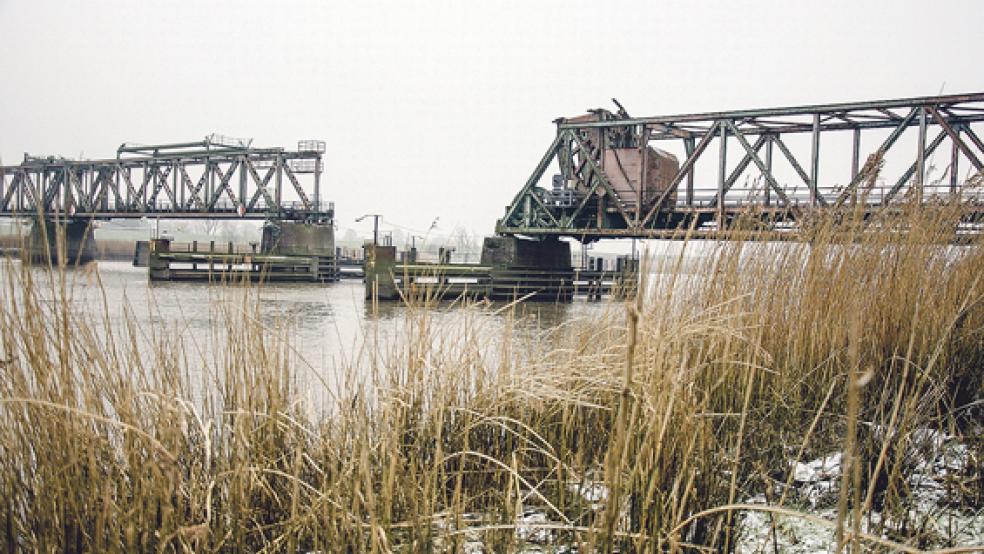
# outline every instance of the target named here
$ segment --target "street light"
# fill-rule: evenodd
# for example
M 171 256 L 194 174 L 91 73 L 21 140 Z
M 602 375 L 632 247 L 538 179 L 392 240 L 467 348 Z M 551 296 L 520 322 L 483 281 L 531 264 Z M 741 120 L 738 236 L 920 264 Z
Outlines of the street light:
M 379 214 L 364 214 L 356 219 L 355 221 L 358 222 L 364 221 L 363 220 L 368 217 L 372 217 L 374 221 L 373 242 L 374 246 L 378 245 L 378 227 L 379 221 L 382 216 Z
M 433 221 L 422 238 L 422 241 L 426 242 L 427 238 L 432 230 L 437 229 L 438 225 L 439 217 L 438 215 Z

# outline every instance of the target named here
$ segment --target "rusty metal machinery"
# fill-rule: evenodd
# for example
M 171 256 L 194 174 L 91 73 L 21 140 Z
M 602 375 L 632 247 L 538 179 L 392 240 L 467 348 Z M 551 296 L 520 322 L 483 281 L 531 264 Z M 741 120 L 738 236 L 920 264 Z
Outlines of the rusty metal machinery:
M 153 145 L 121 145 L 114 159 L 72 160 L 53 156 L 33 157 L 27 155 L 20 165 L 0 166 L 0 217 L 42 217 L 46 219 L 170 218 L 261 219 L 331 224 L 334 206 L 320 199 L 320 181 L 325 143 L 321 141 L 300 141 L 296 152 L 278 148 L 255 148 L 249 140 L 210 135 L 201 141 Z
M 754 207 L 766 229 L 788 228 L 810 211 L 834 208 L 848 204 L 869 212 L 912 195 L 939 200 L 958 195 L 984 216 L 984 195 L 959 181 L 960 163 L 981 174 L 984 145 L 974 127 L 984 123 L 984 93 L 639 118 L 630 116 L 619 103 L 617 112 L 599 109 L 578 117 L 557 119 L 557 136 L 496 225 L 497 234 L 539 238 L 567 236 L 588 242 L 602 238 L 645 238 L 673 236 L 679 229 L 694 227 L 716 231 L 726 228 L 732 219 Z M 850 159 L 821 158 L 821 138 L 837 133 L 850 136 Z M 927 159 L 946 142 L 951 148 L 944 179 L 927 182 Z M 906 158 L 907 168 L 880 189 L 871 186 L 886 157 Z M 824 182 L 820 168 L 838 162 L 850 165 L 850 177 L 843 183 Z M 897 147 L 900 138 L 911 128 L 916 132 L 916 147 L 906 152 Z M 709 178 L 700 174 L 698 162 L 717 162 Z M 559 169 L 546 186 L 541 184 L 549 166 L 556 160 Z M 795 183 L 783 183 L 777 168 L 781 162 Z M 728 149 L 737 147 L 741 159 L 729 164 Z M 796 135 L 809 137 L 801 149 L 797 152 Z M 680 159 L 669 152 L 672 146 L 683 153 Z

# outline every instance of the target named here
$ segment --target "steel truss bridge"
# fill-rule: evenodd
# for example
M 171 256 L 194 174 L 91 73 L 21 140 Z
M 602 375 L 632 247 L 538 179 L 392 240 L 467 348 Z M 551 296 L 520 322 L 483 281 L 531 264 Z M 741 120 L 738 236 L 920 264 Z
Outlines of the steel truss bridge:
M 333 204 L 320 201 L 320 181 L 325 143 L 321 141 L 300 141 L 296 152 L 278 148 L 255 148 L 250 141 L 210 135 L 202 141 L 159 145 L 121 145 L 114 159 L 72 160 L 53 156 L 33 157 L 27 155 L 20 165 L 0 167 L 0 217 L 43 217 L 49 219 L 169 218 L 174 219 L 270 219 L 330 223 L 333 217 Z
M 975 128 L 984 122 L 984 93 L 651 117 L 631 117 L 619 103 L 617 112 L 592 110 L 590 116 L 557 119 L 557 135 L 496 226 L 497 234 L 534 237 L 568 236 L 587 242 L 603 238 L 654 238 L 675 236 L 691 226 L 713 232 L 724 229 L 741 214 L 756 213 L 763 230 L 789 229 L 812 212 L 848 206 L 869 213 L 914 197 L 924 202 L 962 199 L 977 222 L 984 218 L 984 194 L 966 182 L 980 181 L 984 144 Z M 684 153 L 668 178 L 647 196 L 641 189 L 647 181 L 647 157 L 675 149 Z M 928 158 L 945 144 L 950 148 L 944 177 L 928 180 Z M 850 164 L 850 175 L 840 183 L 825 182 L 820 171 L 832 163 Z M 821 139 L 838 134 L 851 142 L 844 152 L 822 156 Z M 641 164 L 613 164 L 606 150 L 637 149 Z M 554 159 L 560 167 L 551 187 L 539 184 Z M 882 170 L 886 160 L 904 161 L 902 174 L 888 175 Z M 916 141 L 913 148 L 898 146 L 903 135 Z M 627 200 L 625 182 L 636 188 L 628 192 L 634 200 Z M 962 169 L 978 179 L 962 180 Z M 782 170 L 792 183 L 782 182 Z M 620 190 L 612 185 L 618 181 L 624 184 Z

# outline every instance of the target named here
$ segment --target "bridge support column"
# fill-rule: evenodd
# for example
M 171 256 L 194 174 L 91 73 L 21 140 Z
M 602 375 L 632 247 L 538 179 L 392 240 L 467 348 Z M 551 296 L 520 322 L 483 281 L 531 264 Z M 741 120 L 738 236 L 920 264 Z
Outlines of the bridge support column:
M 167 258 L 162 256 L 170 253 L 171 238 L 157 238 L 149 241 L 147 248 L 147 267 L 150 269 L 148 274 L 151 281 L 158 280 L 166 281 L 171 279 L 170 263 Z
M 366 299 L 395 300 L 399 298 L 399 293 L 395 282 L 396 260 L 396 247 L 378 245 L 367 242 L 364 247 L 365 251 L 364 278 Z
M 34 221 L 29 237 L 29 253 L 31 261 L 35 263 L 46 263 L 50 260 L 53 265 L 63 264 L 68 265 L 84 264 L 94 261 L 97 253 L 92 229 L 89 220 L 78 220 L 56 221 L 45 219 L 41 221 Z
M 571 261 L 570 244 L 556 239 L 538 241 L 509 237 L 486 237 L 483 244 L 481 264 L 491 266 L 492 288 L 492 296 L 500 298 L 521 298 L 531 294 L 534 299 L 553 301 L 561 300 L 568 301 L 573 297 L 573 280 L 574 274 Z
M 318 279 L 322 281 L 337 281 L 338 275 L 334 236 L 334 230 L 332 224 L 313 223 L 271 220 L 266 222 L 263 227 L 261 245 L 261 253 L 266 254 L 304 256 L 313 256 L 318 258 Z

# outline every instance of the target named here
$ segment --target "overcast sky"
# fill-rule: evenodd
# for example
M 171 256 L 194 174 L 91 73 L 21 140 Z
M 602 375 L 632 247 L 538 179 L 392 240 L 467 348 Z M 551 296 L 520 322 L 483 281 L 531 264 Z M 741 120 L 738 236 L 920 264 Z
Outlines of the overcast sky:
M 0 154 L 4 163 L 18 163 L 24 153 L 111 158 L 120 142 L 153 143 L 196 140 L 211 132 L 254 138 L 255 145 L 295 147 L 298 139 L 318 138 L 327 141 L 323 197 L 334 200 L 341 228 L 365 212 L 379 212 L 390 223 L 424 231 L 436 216 L 445 230 L 460 225 L 488 234 L 553 138 L 552 119 L 609 104 L 614 95 L 636 116 L 968 92 L 984 90 L 984 76 L 977 59 L 984 44 L 984 6 L 979 1 L 697 2 L 503 2 L 415 2 L 189 1 L 185 2 L 0 0 Z

